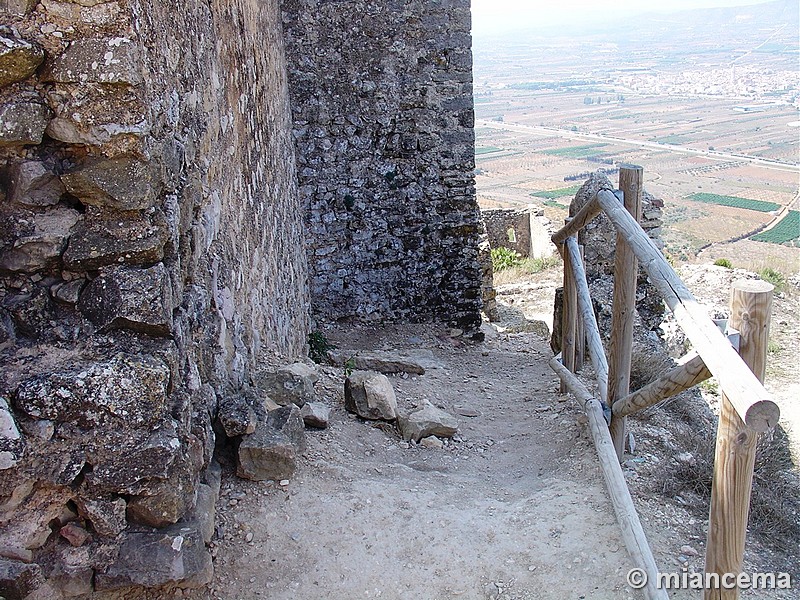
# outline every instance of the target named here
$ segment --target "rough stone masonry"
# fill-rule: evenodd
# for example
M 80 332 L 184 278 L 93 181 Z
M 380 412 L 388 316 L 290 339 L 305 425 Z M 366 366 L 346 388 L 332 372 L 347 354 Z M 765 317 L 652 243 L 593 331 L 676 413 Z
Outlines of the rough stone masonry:
M 212 534 L 217 475 L 213 458 L 220 405 L 237 395 L 252 398 L 263 360 L 287 361 L 304 354 L 312 304 L 318 318 L 447 318 L 469 331 L 480 323 L 479 216 L 474 196 L 469 2 L 326 2 L 306 0 L 263 0 L 0 0 L 0 543 L 0 595 L 12 600 L 34 593 L 68 597 L 129 586 L 202 585 L 210 576 L 211 562 L 205 546 Z M 354 27 L 351 15 L 365 15 Z
M 482 228 L 474 188 L 474 116 L 472 94 L 471 16 L 469 0 L 407 0 L 367 1 L 283 0 L 289 70 L 289 85 L 297 146 L 300 192 L 306 211 L 310 281 L 314 312 L 328 318 L 447 318 L 468 332 L 480 327 L 481 287 L 478 241 Z

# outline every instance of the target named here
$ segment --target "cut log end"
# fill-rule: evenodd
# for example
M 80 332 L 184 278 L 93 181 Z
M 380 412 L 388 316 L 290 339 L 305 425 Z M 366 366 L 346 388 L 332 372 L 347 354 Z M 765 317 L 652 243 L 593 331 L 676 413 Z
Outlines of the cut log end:
M 751 405 L 747 411 L 745 418 L 745 422 L 749 427 L 758 432 L 762 433 L 770 430 L 776 426 L 780 417 L 780 409 L 774 401 L 768 400 L 761 400 Z

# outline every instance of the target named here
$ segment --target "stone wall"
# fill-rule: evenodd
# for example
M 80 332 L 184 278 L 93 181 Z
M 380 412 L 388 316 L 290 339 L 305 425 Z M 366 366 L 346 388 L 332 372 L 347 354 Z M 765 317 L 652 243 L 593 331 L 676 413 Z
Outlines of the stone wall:
M 219 399 L 247 384 L 261 355 L 293 356 L 303 353 L 308 327 L 308 289 L 278 1 L 244 0 L 190 0 L 179 5 L 165 0 L 1 0 L 0 9 L 0 363 L 0 569 L 4 596 L 23 597 L 33 588 L 54 587 L 75 594 L 130 585 L 157 586 L 180 578 L 184 585 L 199 584 L 209 577 L 210 559 L 203 546 L 213 531 L 214 476 L 207 470 L 214 445 L 213 423 Z
M 530 256 L 531 248 L 531 222 L 532 216 L 530 208 L 514 209 L 495 208 L 497 209 L 483 209 L 481 213 L 486 229 L 490 246 L 494 248 L 506 248 L 515 252 L 524 257 Z
M 301 196 L 307 210 L 308 250 L 313 310 L 323 318 L 355 317 L 385 319 L 446 317 L 467 331 L 480 325 L 481 271 L 478 259 L 480 220 L 474 189 L 474 151 L 470 6 L 468 0 L 414 0 L 366 1 L 283 0 L 283 7 Z

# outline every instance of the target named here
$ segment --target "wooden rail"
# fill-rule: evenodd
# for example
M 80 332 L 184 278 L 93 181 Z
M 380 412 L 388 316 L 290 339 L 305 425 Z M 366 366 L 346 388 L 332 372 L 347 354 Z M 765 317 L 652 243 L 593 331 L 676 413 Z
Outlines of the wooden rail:
M 625 440 L 625 417 L 693 386 L 710 377 L 716 377 L 723 394 L 717 439 L 706 564 L 707 573 L 738 573 L 742 566 L 755 448 L 755 434 L 773 428 L 780 416 L 779 409 L 762 384 L 772 288 L 769 284 L 734 284 L 731 325 L 741 331 L 740 355 L 708 315 L 639 224 L 643 175 L 641 167 L 625 166 L 620 168 L 620 192 L 602 189 L 551 238 L 564 258 L 565 280 L 562 358 L 549 361 L 565 388 L 577 398 L 586 413 L 607 486 L 628 550 L 638 566 L 654 577 L 657 570 L 619 466 Z M 642 266 L 698 354 L 641 389 L 630 393 L 629 387 L 638 264 Z M 607 360 L 593 309 L 586 274 L 576 236 L 579 231 L 603 212 L 617 230 L 610 356 Z M 595 374 L 599 399 L 595 399 L 575 375 L 577 338 L 584 339 Z M 736 590 L 713 590 L 706 593 L 705 599 L 733 600 L 739 596 Z M 667 598 L 665 591 L 645 586 L 646 598 Z M 604 415 L 611 415 L 610 427 L 605 427 Z M 583 323 L 583 331 L 576 330 L 576 323 Z

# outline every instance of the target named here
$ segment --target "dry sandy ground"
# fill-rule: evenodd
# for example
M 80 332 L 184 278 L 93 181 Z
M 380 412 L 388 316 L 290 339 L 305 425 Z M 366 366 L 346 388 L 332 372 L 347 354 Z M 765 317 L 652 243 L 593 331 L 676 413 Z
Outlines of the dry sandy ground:
M 441 449 L 428 449 L 403 443 L 393 426 L 354 419 L 344 411 L 341 398 L 342 370 L 329 368 L 321 396 L 333 409 L 330 429 L 309 434 L 309 447 L 295 477 L 286 485 L 225 479 L 219 517 L 223 538 L 216 549 L 216 577 L 209 588 L 192 593 L 190 598 L 348 599 L 352 598 L 423 599 L 615 599 L 638 598 L 626 585 L 625 574 L 632 566 L 620 538 L 591 445 L 570 400 L 558 394 L 557 382 L 546 363 L 549 351 L 544 340 L 533 334 L 503 335 L 479 345 L 455 342 L 429 325 L 379 329 L 362 327 L 346 332 L 329 330 L 328 335 L 343 349 L 422 349 L 432 351 L 435 367 L 422 376 L 391 376 L 402 410 L 425 398 L 459 417 L 459 433 Z

